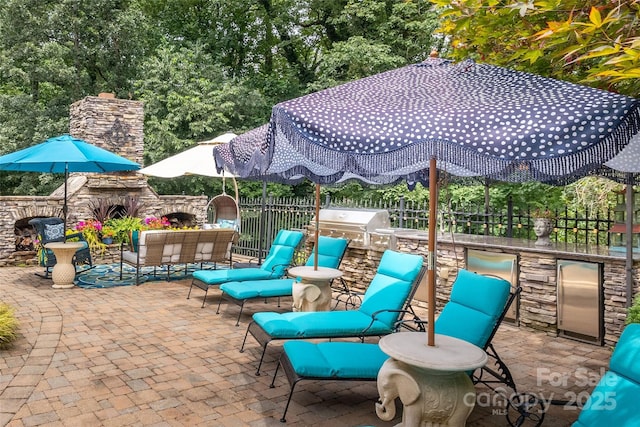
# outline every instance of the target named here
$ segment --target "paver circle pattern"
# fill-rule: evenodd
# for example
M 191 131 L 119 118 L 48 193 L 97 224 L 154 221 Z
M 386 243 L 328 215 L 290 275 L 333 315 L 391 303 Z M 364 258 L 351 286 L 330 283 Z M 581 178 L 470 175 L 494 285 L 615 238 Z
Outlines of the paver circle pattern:
M 283 301 L 279 309 L 275 301 L 257 301 L 246 305 L 239 327 L 234 327 L 238 306 L 223 305 L 220 314 L 215 315 L 218 293 L 210 291 L 207 306 L 200 309 L 202 295 L 194 291 L 187 301 L 189 280 L 147 282 L 139 286 L 125 286 L 102 289 L 51 289 L 51 281 L 35 276 L 36 267 L 2 267 L 0 271 L 0 300 L 15 306 L 20 325 L 20 336 L 12 349 L 0 351 L 0 426 L 251 426 L 282 426 L 279 421 L 290 388 L 280 371 L 273 388 L 269 388 L 280 347 L 275 345 L 268 351 L 263 376 L 254 375 L 261 348 L 253 341 L 249 341 L 243 353 L 238 352 L 251 314 L 257 311 L 287 311 L 291 302 Z M 536 387 L 541 367 L 551 373 L 574 372 L 578 366 L 594 372 L 607 366 L 611 349 L 550 337 L 506 325 L 499 330 L 494 342 L 513 372 L 521 391 L 560 393 L 568 387 L 550 387 L 546 379 Z M 374 382 L 325 382 L 303 381 L 297 386 L 288 414 L 287 426 L 391 426 L 400 422 L 401 412 L 392 422 L 382 422 L 375 414 L 374 405 L 378 395 Z M 477 404 L 467 424 L 475 426 L 507 426 L 504 415 Z M 578 413 L 553 408 L 545 420 L 545 426 L 569 426 Z M 576 387 L 570 380 L 568 388 L 575 393 L 591 390 L 589 386 Z

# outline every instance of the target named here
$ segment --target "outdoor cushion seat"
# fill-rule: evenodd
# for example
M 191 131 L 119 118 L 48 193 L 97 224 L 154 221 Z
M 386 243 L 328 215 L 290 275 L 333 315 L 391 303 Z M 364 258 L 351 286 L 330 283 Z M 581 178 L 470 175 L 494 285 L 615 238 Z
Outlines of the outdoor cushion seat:
M 609 369 L 596 386 L 581 411 L 577 421 L 573 425 L 573 427 L 594 427 L 599 426 L 634 427 L 639 425 L 638 408 L 638 396 L 640 396 L 640 339 L 640 324 L 629 324 L 623 331 L 611 357 Z
M 425 271 L 422 256 L 386 250 L 383 254 L 375 274 L 364 295 L 363 301 L 358 310 L 278 313 L 274 312 L 259 312 L 254 314 L 252 321 L 249 325 L 240 351 L 242 352 L 249 333 L 262 345 L 262 352 L 256 373 L 258 375 L 268 344 L 274 340 L 302 339 L 307 338 L 332 338 L 376 336 L 392 333 L 398 320 L 410 305 L 410 302 Z
M 292 263 L 296 250 L 303 238 L 303 233 L 299 231 L 280 230 L 276 236 L 271 246 L 269 253 L 260 267 L 252 268 L 229 269 L 221 270 L 198 270 L 193 273 L 193 277 L 187 298 L 189 299 L 193 286 L 197 287 L 205 291 L 202 307 L 204 307 L 209 287 L 219 286 L 223 283 L 227 282 L 257 280 L 275 279 L 279 279 L 283 277 L 287 269 Z
M 283 345 L 283 349 L 297 374 L 306 378 L 339 379 L 357 379 L 368 380 L 375 379 L 381 366 L 390 357 L 374 344 L 355 342 L 324 342 L 316 343 L 303 340 L 299 341 L 286 341 Z
M 488 348 L 492 339 L 517 292 L 510 293 L 511 287 L 510 283 L 500 278 L 480 275 L 466 270 L 459 270 L 451 292 L 450 300 L 435 321 L 435 332 L 464 340 L 484 349 Z M 330 342 L 286 341 L 283 346 L 283 351 L 271 385 L 273 386 L 279 367 L 283 368 L 291 388 L 281 421 L 284 422 L 287 410 L 296 384 L 302 380 L 360 380 L 375 381 L 379 370 L 389 357 L 379 347 L 377 343 L 352 342 Z M 513 382 L 510 372 L 508 380 Z M 477 376 L 472 378 L 476 381 Z
M 245 302 L 250 299 L 276 297 L 278 298 L 291 296 L 294 282 L 294 278 L 288 278 L 284 279 L 278 279 L 256 280 L 227 282 L 220 285 L 221 295 L 216 313 L 218 314 L 222 300 L 228 300 L 240 306 L 240 310 L 237 319 L 236 326 L 238 325 Z M 318 243 L 318 266 L 330 268 L 338 268 L 346 251 L 348 243 L 347 239 L 323 236 L 319 236 Z M 316 251 L 312 250 L 311 255 L 309 256 L 305 265 L 310 266 L 314 266 Z M 250 270 L 245 268 L 237 271 Z

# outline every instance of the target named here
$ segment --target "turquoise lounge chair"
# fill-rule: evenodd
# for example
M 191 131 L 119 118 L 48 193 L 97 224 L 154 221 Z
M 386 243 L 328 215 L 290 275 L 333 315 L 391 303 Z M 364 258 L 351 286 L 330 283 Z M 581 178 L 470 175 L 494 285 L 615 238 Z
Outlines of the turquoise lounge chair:
M 450 300 L 445 306 L 435 322 L 435 332 L 464 340 L 486 350 L 517 292 L 510 293 L 511 284 L 501 278 L 481 275 L 464 270 L 459 270 L 451 292 Z M 389 358 L 376 343 L 342 342 L 332 342 L 286 341 L 283 346 L 283 351 L 271 384 L 273 388 L 279 367 L 282 366 L 291 388 L 281 421 L 286 422 L 285 418 L 296 384 L 302 380 L 328 380 L 375 381 L 382 364 Z M 511 375 L 507 370 L 509 380 L 513 382 Z
M 296 250 L 303 238 L 303 233 L 299 231 L 280 230 L 276 236 L 272 244 L 269 252 L 263 263 L 259 267 L 253 268 L 248 268 L 216 270 L 198 270 L 193 273 L 193 278 L 187 298 L 190 298 L 191 291 L 194 286 L 199 288 L 205 291 L 202 307 L 204 307 L 209 287 L 215 286 L 219 286 L 223 283 L 237 281 L 277 279 L 283 277 L 287 268 L 291 265 Z
M 640 423 L 640 415 L 638 411 L 638 397 L 640 393 L 640 324 L 629 324 L 622 333 L 610 360 L 609 369 L 600 380 L 582 409 L 578 418 L 572 427 L 594 427 L 598 426 L 637 427 Z
M 363 302 L 357 310 L 316 312 L 290 312 L 286 313 L 268 312 L 255 313 L 246 333 L 240 351 L 243 352 L 247 337 L 250 333 L 262 347 L 262 352 L 255 375 L 260 375 L 260 369 L 268 344 L 274 340 L 286 340 L 293 339 L 380 336 L 393 332 L 397 321 L 407 308 L 424 273 L 423 256 L 403 253 L 387 250 L 383 254 L 376 272 L 363 297 Z
M 247 300 L 261 298 L 277 297 L 279 302 L 280 297 L 292 296 L 292 291 L 294 279 L 290 278 L 277 279 L 241 281 L 228 282 L 220 285 L 221 295 L 216 313 L 218 314 L 223 299 L 234 303 L 240 306 L 240 309 L 236 324 L 238 327 L 244 304 Z M 347 249 L 348 240 L 343 238 L 335 238 L 324 236 L 319 236 L 318 249 L 318 266 L 337 269 L 338 268 Z M 315 261 L 315 250 L 313 250 L 305 265 L 309 266 L 313 266 Z

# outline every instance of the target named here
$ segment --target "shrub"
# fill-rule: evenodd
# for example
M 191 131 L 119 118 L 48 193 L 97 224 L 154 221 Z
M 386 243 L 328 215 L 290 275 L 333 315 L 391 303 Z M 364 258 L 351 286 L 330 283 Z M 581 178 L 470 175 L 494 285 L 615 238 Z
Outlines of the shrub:
M 635 323 L 640 323 L 640 295 L 638 295 L 635 299 L 631 307 L 629 307 L 629 308 L 626 320 L 626 324 Z
M 18 322 L 15 316 L 13 308 L 7 304 L 3 303 L 0 303 L 0 349 L 8 348 L 17 336 Z

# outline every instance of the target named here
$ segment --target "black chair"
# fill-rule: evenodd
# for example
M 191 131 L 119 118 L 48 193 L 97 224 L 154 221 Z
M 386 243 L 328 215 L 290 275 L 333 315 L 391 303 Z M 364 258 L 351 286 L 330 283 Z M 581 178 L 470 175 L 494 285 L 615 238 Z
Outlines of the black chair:
M 44 274 L 35 273 L 45 278 L 49 278 L 53 267 L 57 261 L 54 252 L 48 249 L 44 248 L 45 244 L 53 242 L 78 241 L 85 243 L 85 245 L 77 250 L 72 261 L 77 270 L 77 265 L 86 265 L 88 269 L 93 267 L 90 249 L 81 232 L 74 233 L 65 235 L 64 222 L 61 218 L 55 217 L 49 217 L 47 218 L 36 218 L 29 220 L 29 224 L 33 226 L 36 231 L 39 243 L 42 248 L 38 255 L 40 266 L 45 268 Z

